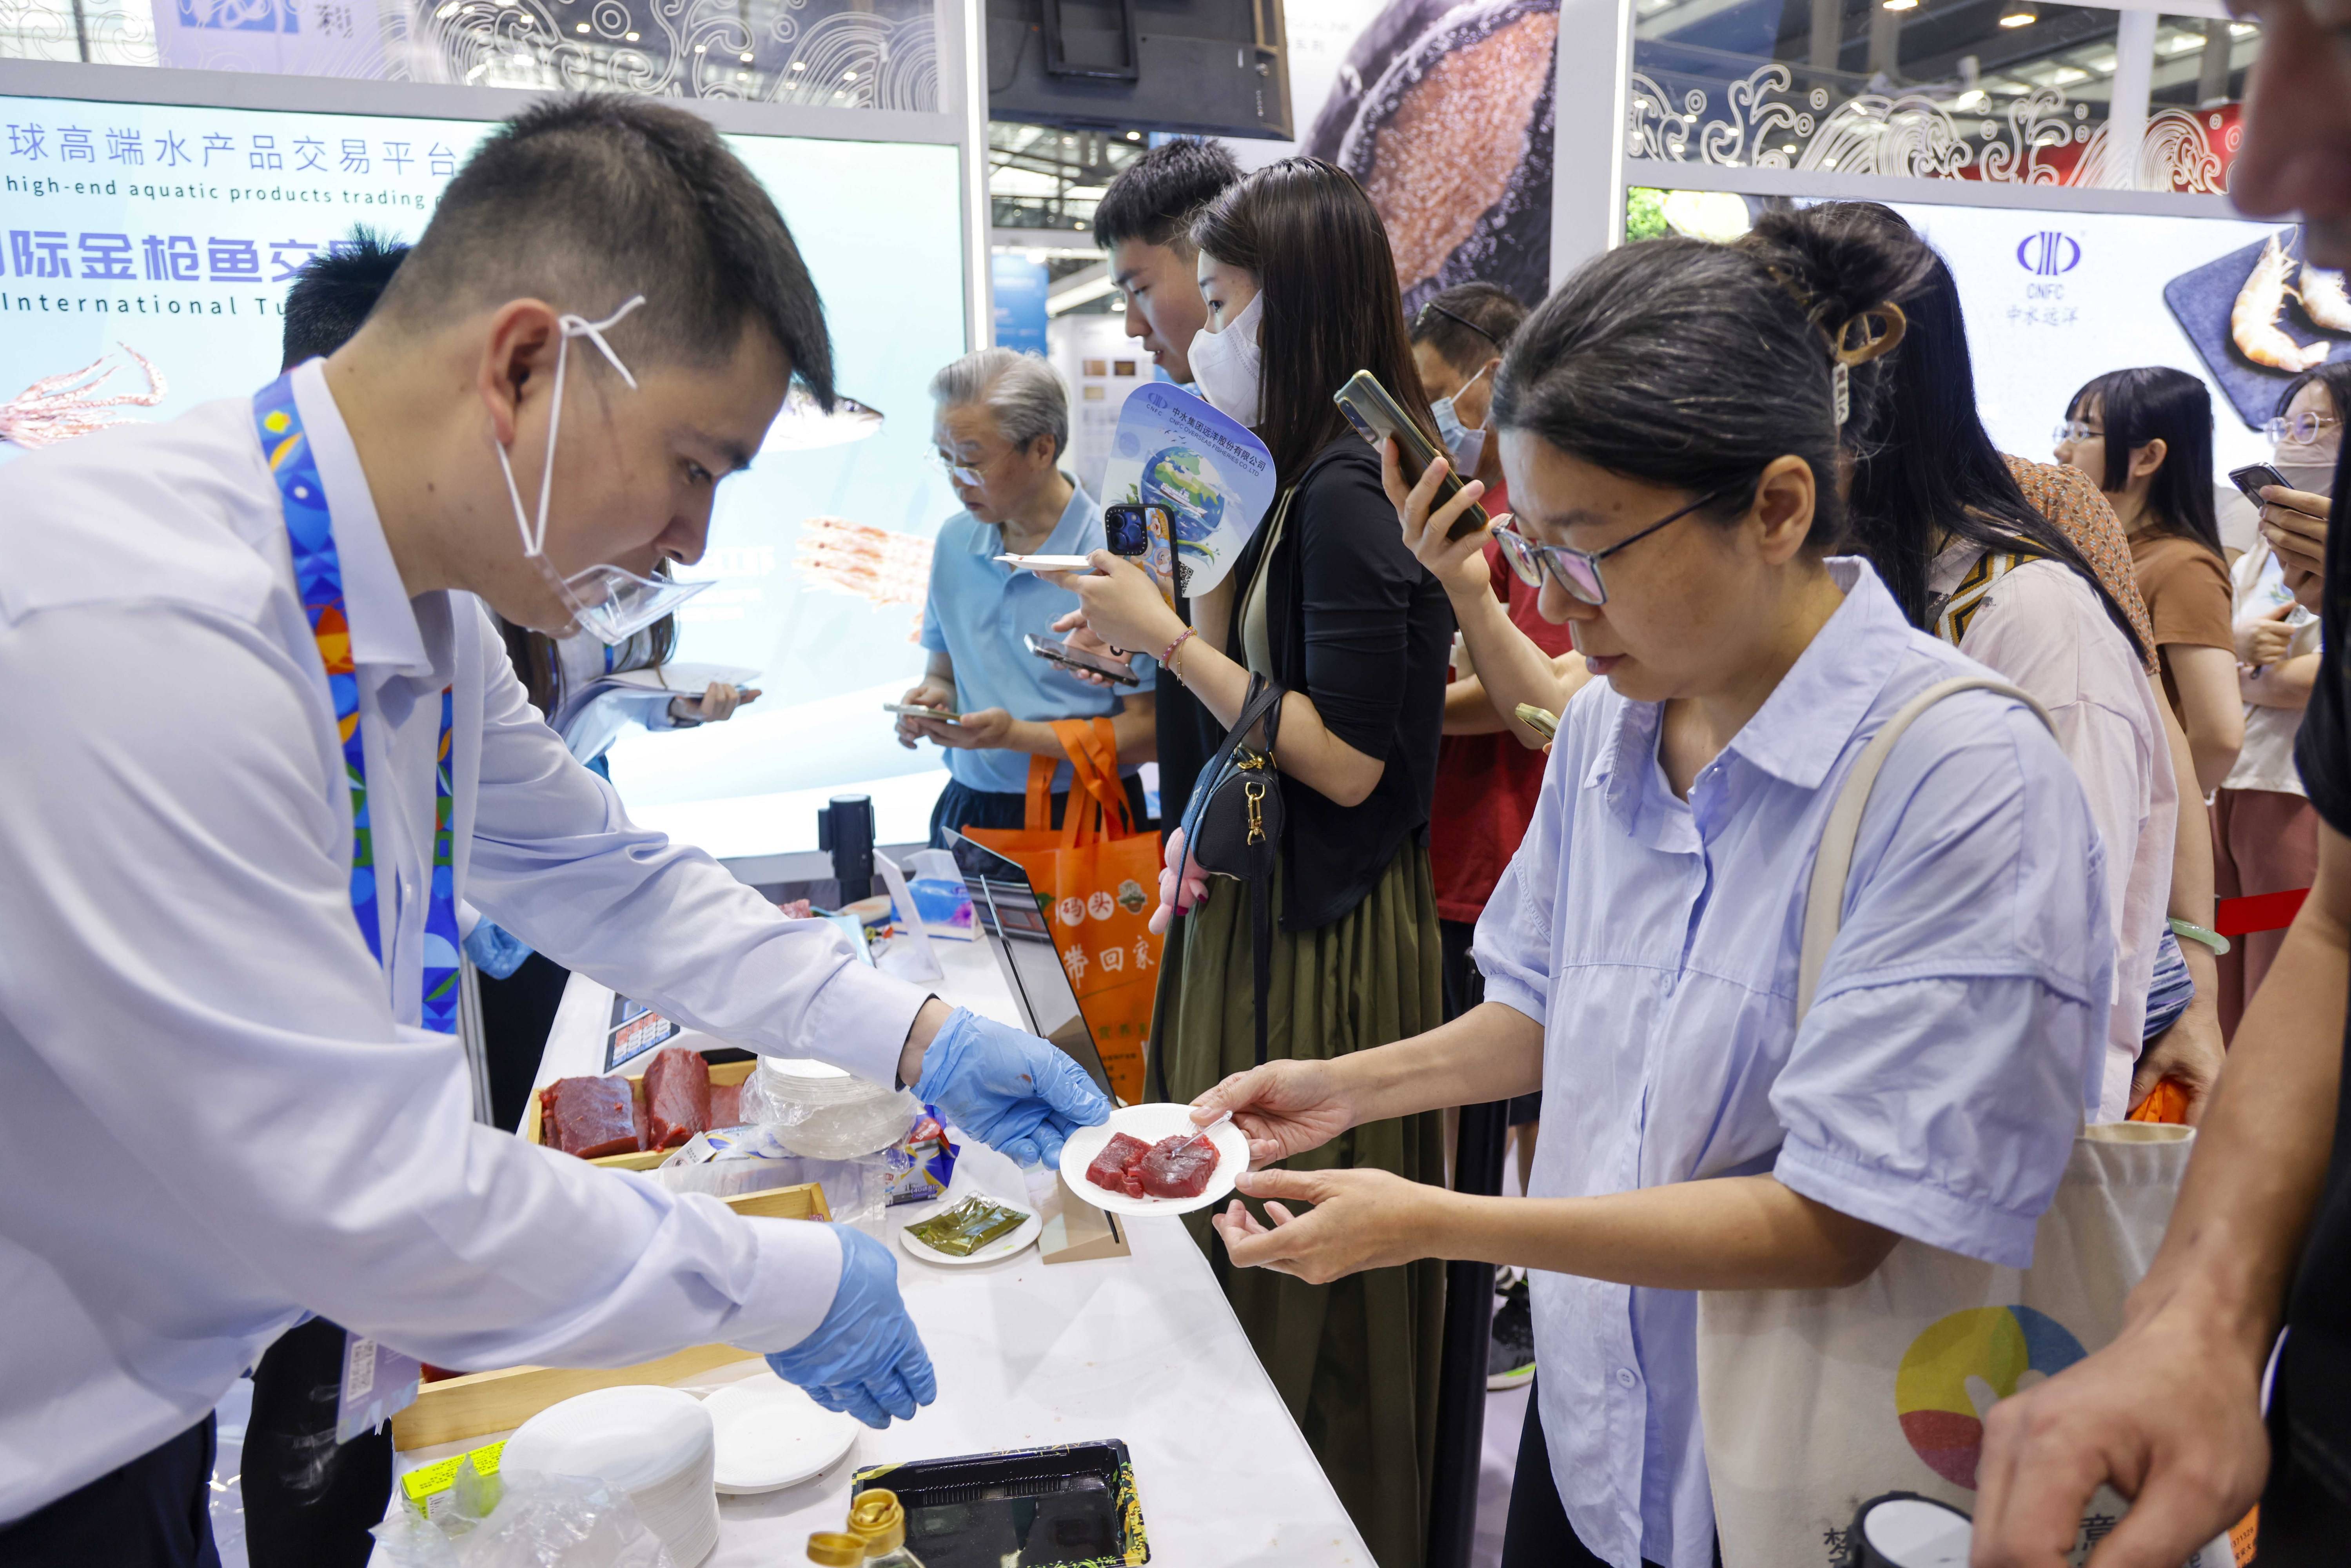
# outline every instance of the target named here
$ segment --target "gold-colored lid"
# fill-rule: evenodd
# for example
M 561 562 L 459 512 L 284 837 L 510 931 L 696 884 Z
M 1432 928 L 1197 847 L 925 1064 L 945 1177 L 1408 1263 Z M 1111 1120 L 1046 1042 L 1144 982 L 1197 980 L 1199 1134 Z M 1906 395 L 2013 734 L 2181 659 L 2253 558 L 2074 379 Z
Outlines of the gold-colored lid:
M 864 1561 L 866 1553 L 864 1543 L 857 1535 L 836 1532 L 820 1532 L 811 1535 L 808 1540 L 807 1555 L 810 1563 L 820 1568 L 855 1568 Z
M 894 1492 L 882 1489 L 872 1489 L 858 1493 L 852 1502 L 847 1530 L 863 1542 L 868 1557 L 878 1557 L 898 1550 L 904 1544 L 905 1534 L 904 1510 Z

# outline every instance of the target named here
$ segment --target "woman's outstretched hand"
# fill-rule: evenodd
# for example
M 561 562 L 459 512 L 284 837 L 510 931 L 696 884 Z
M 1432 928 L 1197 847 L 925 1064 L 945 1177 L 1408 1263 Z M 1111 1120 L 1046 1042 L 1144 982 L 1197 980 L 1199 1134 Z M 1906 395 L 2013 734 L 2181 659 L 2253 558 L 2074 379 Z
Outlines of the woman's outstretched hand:
M 1444 1192 L 1380 1169 L 1360 1168 L 1306 1172 L 1254 1169 L 1239 1177 L 1239 1190 L 1263 1201 L 1272 1226 L 1260 1223 L 1238 1198 L 1212 1220 L 1235 1266 L 1270 1268 L 1320 1285 L 1364 1270 L 1399 1265 L 1433 1255 Z M 1303 1212 L 1290 1206 L 1311 1204 Z
M 1357 1108 L 1332 1064 L 1321 1061 L 1282 1061 L 1231 1075 L 1192 1103 L 1194 1123 L 1204 1126 L 1230 1110 L 1235 1124 L 1249 1137 L 1251 1166 L 1259 1168 L 1320 1146 L 1357 1124 Z
M 1196 859 L 1186 855 L 1185 831 L 1180 826 L 1168 831 L 1159 887 L 1159 903 L 1148 921 L 1148 928 L 1154 935 L 1165 935 L 1176 914 L 1186 913 L 1206 897 L 1207 874 L 1201 869 Z

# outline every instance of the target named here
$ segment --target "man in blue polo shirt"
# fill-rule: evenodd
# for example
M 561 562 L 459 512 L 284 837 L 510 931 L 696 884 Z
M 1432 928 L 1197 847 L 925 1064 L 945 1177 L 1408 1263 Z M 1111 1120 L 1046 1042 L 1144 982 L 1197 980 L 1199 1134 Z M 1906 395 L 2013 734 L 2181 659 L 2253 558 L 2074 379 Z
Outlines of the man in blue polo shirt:
M 897 737 L 910 749 L 926 738 L 947 749 L 950 780 L 932 816 L 934 843 L 949 829 L 1021 827 L 1031 757 L 1064 758 L 1050 721 L 1110 715 L 1134 817 L 1145 814 L 1135 768 L 1156 755 L 1152 667 L 1146 659 L 1134 661 L 1141 685 L 1104 690 L 1027 651 L 1029 633 L 1059 646 L 1054 619 L 1079 605 L 1075 594 L 995 559 L 1001 554 L 1082 556 L 1105 546 L 1100 506 L 1057 466 L 1069 435 L 1066 395 L 1057 376 L 1041 358 L 995 347 L 965 356 L 941 370 L 932 383 L 935 455 L 965 511 L 940 527 L 920 640 L 929 654 L 925 676 L 902 701 L 959 714 L 959 722 L 901 716 Z M 1064 760 L 1054 778 L 1054 821 L 1060 820 L 1073 775 Z

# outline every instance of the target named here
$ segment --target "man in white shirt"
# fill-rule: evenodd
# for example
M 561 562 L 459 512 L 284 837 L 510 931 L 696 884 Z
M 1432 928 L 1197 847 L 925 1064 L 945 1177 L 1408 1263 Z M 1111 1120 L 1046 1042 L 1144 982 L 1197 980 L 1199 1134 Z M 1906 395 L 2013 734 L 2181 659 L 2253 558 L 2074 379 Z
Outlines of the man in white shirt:
M 749 461 L 795 374 L 829 402 L 831 352 L 817 296 L 773 203 L 704 121 L 642 100 L 603 96 L 537 107 L 488 141 L 456 179 L 375 314 L 347 347 L 255 395 L 30 455 L 5 471 L 10 558 L 0 596 L 0 1559 L 14 1564 L 214 1562 L 203 1500 L 212 1406 L 242 1368 L 307 1309 L 442 1365 L 624 1364 L 713 1340 L 753 1348 L 822 1402 L 882 1426 L 929 1401 L 935 1383 L 880 1244 L 842 1227 L 753 1220 L 474 1124 L 463 1052 L 448 1032 L 459 895 L 541 949 L 681 1020 L 769 1054 L 814 1057 L 915 1090 L 982 1142 L 1036 1160 L 1108 1105 L 1068 1057 L 862 967 L 826 924 L 788 921 L 705 856 L 639 829 L 532 711 L 474 596 L 518 624 L 622 632 L 659 601 L 657 561 L 701 555 L 716 480 Z

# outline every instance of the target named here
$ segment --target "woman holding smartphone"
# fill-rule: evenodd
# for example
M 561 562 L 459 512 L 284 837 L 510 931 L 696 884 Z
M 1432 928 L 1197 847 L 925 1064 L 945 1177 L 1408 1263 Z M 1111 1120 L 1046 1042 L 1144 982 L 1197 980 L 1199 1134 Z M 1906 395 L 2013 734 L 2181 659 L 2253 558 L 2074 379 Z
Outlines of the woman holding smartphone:
M 1426 842 L 1453 625 L 1443 591 L 1401 544 L 1374 452 L 1349 427 L 1332 396 L 1356 371 L 1370 370 L 1433 441 L 1435 429 L 1413 366 L 1390 249 L 1378 214 L 1352 177 L 1323 162 L 1296 157 L 1253 173 L 1207 208 L 1193 229 L 1208 323 L 1190 348 L 1190 366 L 1211 403 L 1257 432 L 1274 455 L 1281 496 L 1222 584 L 1191 601 L 1192 624 L 1180 621 L 1144 571 L 1102 552 L 1093 558 L 1099 575 L 1070 579 L 1092 632 L 1114 646 L 1151 653 L 1228 727 L 1239 716 L 1254 671 L 1286 688 L 1275 748 L 1286 816 L 1276 876 L 1269 1055 L 1320 1063 L 1416 1034 L 1442 1019 L 1439 928 Z M 1329 1285 L 1226 1266 L 1200 1214 L 1196 1228 L 1254 1344 L 1380 1563 L 1397 1568 L 1421 1561 L 1442 1310 L 1441 1266 L 1406 1261 Z M 1218 880 L 1169 932 L 1152 1036 L 1153 1097 L 1190 1100 L 1255 1061 L 1251 890 Z M 1443 1180 L 1441 1120 L 1435 1113 L 1395 1118 L 1322 1142 L 1307 1164 L 1415 1182 Z
M 1563 714 L 1534 821 L 1478 926 L 1486 1002 L 1420 1038 L 1329 1060 L 1277 1061 L 1237 1075 L 1196 1102 L 1199 1120 L 1232 1109 L 1259 1167 L 1241 1179 L 1271 1224 L 1237 1204 L 1217 1218 L 1232 1264 L 1325 1281 L 1435 1256 L 1531 1269 L 1538 1375 L 1504 1543 L 1505 1566 L 1604 1562 L 1708 1568 L 1715 1523 L 1697 1403 L 1696 1291 L 1836 1287 L 1868 1277 L 1901 1236 L 2010 1266 L 2025 1263 L 2099 1071 L 2113 960 L 2097 833 L 2066 758 L 2031 709 L 2003 695 L 1967 690 L 1928 708 L 1893 747 L 1862 821 L 1839 933 L 1802 1025 L 1794 1009 L 1805 894 L 1826 819 L 1864 746 L 1915 696 L 1982 668 L 1910 624 L 1865 561 L 1830 554 L 1841 533 L 1839 383 L 1865 420 L 1926 256 L 1915 239 L 1847 235 L 1758 251 L 1674 237 L 1622 248 L 1587 264 L 1527 321 L 1504 359 L 1495 412 L 1516 520 L 1543 570 L 1542 612 L 1571 624 L 1594 677 Z M 1541 1089 L 1547 1114 L 1529 1199 L 1471 1197 L 1384 1171 L 1315 1169 L 1294 1157 L 1397 1117 Z M 1431 510 L 1435 479 L 1402 493 L 1412 531 L 1449 527 L 1466 500 Z

